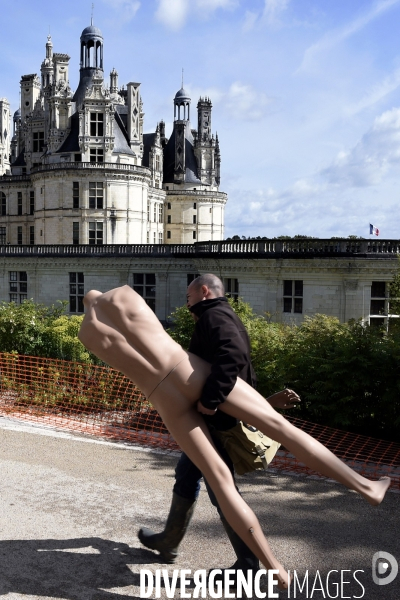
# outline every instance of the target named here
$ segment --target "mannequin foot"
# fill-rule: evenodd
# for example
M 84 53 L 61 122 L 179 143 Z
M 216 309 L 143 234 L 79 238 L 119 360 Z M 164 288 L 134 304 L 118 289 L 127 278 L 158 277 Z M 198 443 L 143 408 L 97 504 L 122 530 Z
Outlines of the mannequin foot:
M 379 480 L 370 482 L 369 490 L 364 492 L 360 492 L 363 497 L 372 505 L 375 506 L 379 505 L 382 501 L 391 483 L 390 477 L 383 477 Z

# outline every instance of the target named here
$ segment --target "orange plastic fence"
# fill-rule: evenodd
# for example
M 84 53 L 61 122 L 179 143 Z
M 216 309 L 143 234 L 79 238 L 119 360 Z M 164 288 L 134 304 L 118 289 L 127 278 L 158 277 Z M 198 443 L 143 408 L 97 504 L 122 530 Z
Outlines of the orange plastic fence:
M 0 353 L 0 415 L 47 424 L 59 428 L 166 449 L 178 449 L 177 445 L 166 429 L 158 414 L 131 381 L 113 369 L 73 362 L 4 353 Z M 303 421 L 289 416 L 291 422 L 312 435 L 359 472 L 373 479 L 385 475 L 392 476 L 392 489 L 400 490 L 400 444 L 393 443 L 353 434 Z M 280 470 L 318 476 L 286 451 L 280 449 L 271 466 Z

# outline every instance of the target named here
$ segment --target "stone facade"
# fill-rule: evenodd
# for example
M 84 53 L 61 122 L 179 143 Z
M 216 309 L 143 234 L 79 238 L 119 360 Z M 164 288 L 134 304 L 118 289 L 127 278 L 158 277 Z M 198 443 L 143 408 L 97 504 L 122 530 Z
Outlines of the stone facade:
M 182 245 L 50 246 L 0 246 L 0 300 L 20 302 L 29 297 L 48 305 L 59 300 L 68 300 L 70 313 L 84 312 L 81 302 L 84 294 L 91 289 L 107 290 L 127 283 L 142 295 L 163 322 L 167 322 L 172 310 L 184 304 L 187 284 L 198 274 L 209 272 L 217 273 L 224 281 L 227 291 L 244 299 L 259 314 L 268 314 L 271 321 L 299 324 L 307 317 L 320 313 L 336 317 L 342 322 L 354 319 L 381 325 L 387 324 L 390 312 L 388 304 L 388 286 L 398 266 L 397 254 L 400 250 L 400 242 L 388 241 L 377 247 L 365 241 L 352 249 L 346 241 L 331 249 L 329 240 L 312 240 L 313 245 L 296 241 L 296 245 L 280 242 L 213 242 Z
M 83 30 L 80 40 L 80 81 L 74 94 L 69 85 L 69 55 L 54 52 L 51 37 L 47 38 L 46 53 L 39 74 L 22 75 L 21 80 L 21 105 L 14 115 L 12 139 L 10 133 L 10 112 L 7 100 L 0 100 L 0 242 L 19 245 L 52 244 L 135 244 L 190 243 L 201 240 L 222 240 L 224 233 L 224 209 L 227 199 L 226 194 L 219 191 L 221 158 L 218 139 L 211 134 L 211 100 L 201 98 L 198 105 L 198 131 L 190 128 L 190 99 L 182 88 L 174 98 L 175 116 L 173 131 L 169 139 L 165 135 L 165 125 L 161 121 L 151 135 L 143 133 L 144 115 L 140 83 L 130 82 L 123 88 L 118 87 L 118 72 L 113 68 L 107 85 L 104 78 L 103 57 L 103 36 L 98 28 L 92 25 Z

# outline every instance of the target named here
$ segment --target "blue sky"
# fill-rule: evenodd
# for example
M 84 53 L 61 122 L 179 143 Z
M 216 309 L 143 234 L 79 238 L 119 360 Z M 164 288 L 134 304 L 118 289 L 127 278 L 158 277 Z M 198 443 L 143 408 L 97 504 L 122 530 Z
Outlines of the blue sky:
M 196 126 L 195 109 L 199 96 L 209 95 L 213 103 L 212 130 L 219 135 L 222 159 L 221 189 L 230 195 L 226 210 L 226 237 L 235 234 L 250 236 L 309 235 L 324 237 L 356 235 L 369 238 L 369 222 L 380 229 L 382 238 L 400 238 L 400 0 L 205 0 L 97 0 L 94 5 L 94 23 L 103 32 L 105 72 L 107 77 L 113 66 L 118 70 L 120 86 L 134 80 L 140 82 L 145 115 L 145 132 L 154 131 L 158 120 L 165 119 L 168 135 L 172 127 L 174 95 L 181 85 L 181 73 L 184 68 L 184 85 L 192 99 L 192 127 Z M 66 5 L 51 1 L 31 2 L 21 0 L 3 7 L 0 46 L 0 97 L 8 97 L 13 113 L 18 108 L 20 75 L 40 72 L 47 35 L 50 31 L 55 52 L 70 54 L 70 86 L 75 90 L 79 77 L 79 40 L 81 32 L 90 23 L 92 2 L 70 0 Z

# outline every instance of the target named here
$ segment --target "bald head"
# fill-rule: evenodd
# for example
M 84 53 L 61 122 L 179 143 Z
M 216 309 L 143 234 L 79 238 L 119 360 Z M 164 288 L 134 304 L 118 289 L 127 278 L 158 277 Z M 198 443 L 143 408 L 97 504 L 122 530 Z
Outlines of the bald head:
M 214 274 L 204 274 L 193 280 L 187 289 L 187 304 L 188 308 L 203 300 L 215 298 L 224 296 L 225 294 L 224 286 L 221 280 Z

